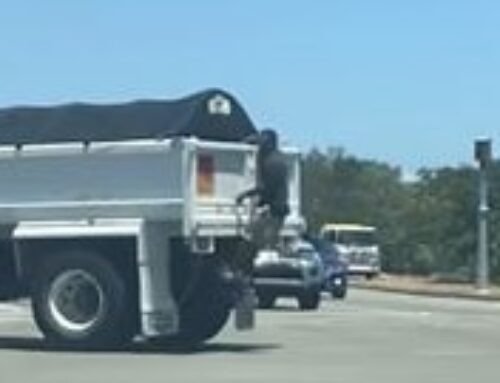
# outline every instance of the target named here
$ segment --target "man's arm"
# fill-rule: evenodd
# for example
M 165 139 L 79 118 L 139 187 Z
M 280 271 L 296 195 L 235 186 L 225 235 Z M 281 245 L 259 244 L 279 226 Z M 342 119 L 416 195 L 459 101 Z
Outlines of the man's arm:
M 250 189 L 238 195 L 236 199 L 236 203 L 239 205 L 246 199 L 251 198 L 255 196 L 259 196 L 262 194 L 263 190 L 263 188 L 261 187 L 257 187 Z

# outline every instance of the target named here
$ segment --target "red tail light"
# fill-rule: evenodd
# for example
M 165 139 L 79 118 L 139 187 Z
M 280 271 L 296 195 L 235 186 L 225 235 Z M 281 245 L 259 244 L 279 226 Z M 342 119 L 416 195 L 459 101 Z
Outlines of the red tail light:
M 199 154 L 197 164 L 197 194 L 203 196 L 212 196 L 214 193 L 214 174 L 215 168 L 214 163 L 214 159 L 212 156 L 205 154 Z

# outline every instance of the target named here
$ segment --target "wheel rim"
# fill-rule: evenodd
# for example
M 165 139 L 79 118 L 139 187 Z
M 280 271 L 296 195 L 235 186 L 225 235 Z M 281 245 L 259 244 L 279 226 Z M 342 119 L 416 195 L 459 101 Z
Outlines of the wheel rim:
M 64 329 L 71 332 L 82 332 L 87 330 L 102 318 L 105 307 L 104 293 L 102 287 L 94 276 L 83 270 L 70 270 L 60 274 L 53 282 L 49 291 L 48 298 L 49 310 L 53 319 Z

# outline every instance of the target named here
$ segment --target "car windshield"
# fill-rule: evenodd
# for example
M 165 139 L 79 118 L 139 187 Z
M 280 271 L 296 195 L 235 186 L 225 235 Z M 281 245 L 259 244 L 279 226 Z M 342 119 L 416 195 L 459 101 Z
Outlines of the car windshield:
M 338 244 L 346 245 L 351 246 L 372 246 L 376 245 L 376 237 L 374 231 L 337 231 L 336 236 L 332 235 L 334 241 Z

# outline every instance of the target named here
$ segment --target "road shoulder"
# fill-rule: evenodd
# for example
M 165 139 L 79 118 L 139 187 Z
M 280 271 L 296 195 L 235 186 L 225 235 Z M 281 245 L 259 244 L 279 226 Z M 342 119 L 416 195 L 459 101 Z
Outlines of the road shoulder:
M 472 284 L 458 283 L 443 283 L 437 282 L 431 278 L 404 276 L 399 276 L 384 274 L 379 277 L 371 280 L 360 280 L 353 283 L 353 287 L 364 289 L 407 294 L 412 295 L 433 296 L 438 297 L 461 298 L 485 301 L 500 301 L 500 288 L 495 286 L 486 291 L 478 291 Z

